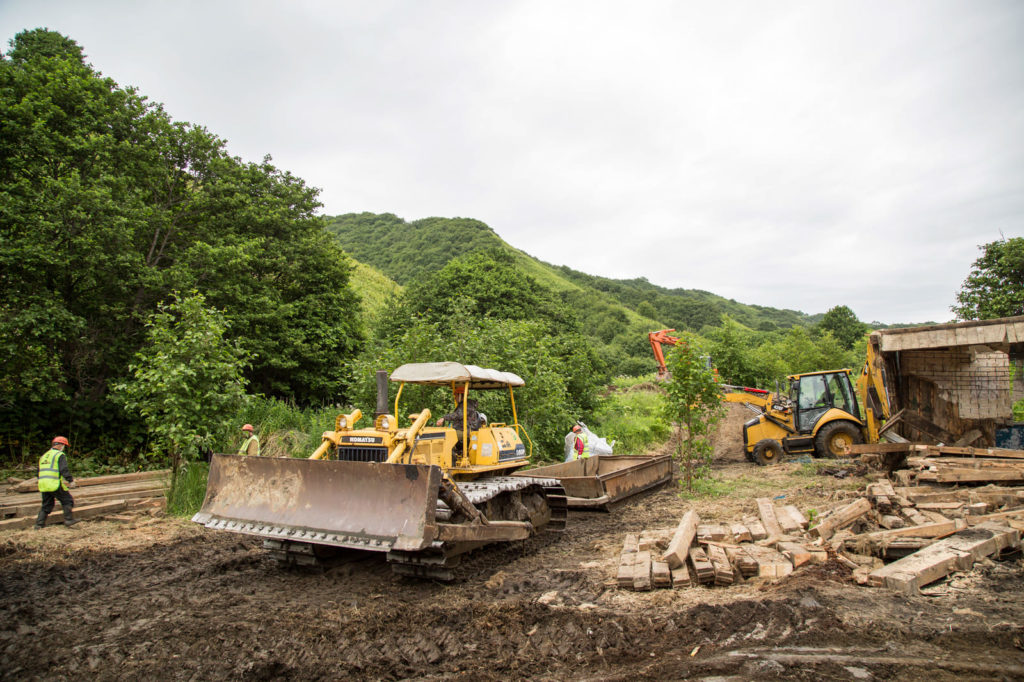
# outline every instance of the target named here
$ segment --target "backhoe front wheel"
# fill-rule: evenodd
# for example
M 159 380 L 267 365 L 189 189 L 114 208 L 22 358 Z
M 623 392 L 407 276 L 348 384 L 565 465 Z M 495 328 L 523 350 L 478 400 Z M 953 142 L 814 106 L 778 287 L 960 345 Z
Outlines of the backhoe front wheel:
M 753 459 L 759 466 L 772 465 L 776 464 L 781 460 L 783 453 L 782 445 L 777 440 L 771 439 L 762 439 L 755 444 L 753 451 Z
M 825 425 L 818 433 L 815 438 L 815 457 L 843 457 L 849 455 L 848 447 L 854 444 L 859 444 L 864 442 L 863 436 L 859 428 L 851 422 L 839 421 Z

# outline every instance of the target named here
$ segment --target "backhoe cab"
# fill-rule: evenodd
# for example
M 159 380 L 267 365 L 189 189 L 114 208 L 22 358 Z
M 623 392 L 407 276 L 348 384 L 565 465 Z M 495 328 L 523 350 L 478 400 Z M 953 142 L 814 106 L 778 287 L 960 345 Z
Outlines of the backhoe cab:
M 744 404 L 759 415 L 744 424 L 743 430 L 745 454 L 748 460 L 763 465 L 778 463 L 783 454 L 810 454 L 816 457 L 844 455 L 849 445 L 864 442 L 867 434 L 849 369 L 841 369 L 788 376 L 789 388 L 788 394 L 744 391 L 733 391 L 726 394 L 725 401 Z

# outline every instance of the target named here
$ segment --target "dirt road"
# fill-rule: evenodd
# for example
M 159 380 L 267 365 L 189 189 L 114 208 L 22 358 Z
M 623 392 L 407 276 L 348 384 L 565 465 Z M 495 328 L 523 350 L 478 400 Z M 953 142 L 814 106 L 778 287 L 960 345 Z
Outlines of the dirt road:
M 471 556 L 452 585 L 393 576 L 380 555 L 359 555 L 326 570 L 283 569 L 270 560 L 256 539 L 206 530 L 181 519 L 162 519 L 134 529 L 106 521 L 0 536 L 0 678 L 7 679 L 439 679 L 668 679 L 733 676 L 737 679 L 1024 679 L 1024 570 L 1020 561 L 989 562 L 932 590 L 932 596 L 907 598 L 849 583 L 847 570 L 829 564 L 799 571 L 779 583 L 752 580 L 738 586 L 634 593 L 614 587 L 615 568 L 624 533 L 673 527 L 686 508 L 697 508 L 703 518 L 729 520 L 753 511 L 755 495 L 779 495 L 807 510 L 844 490 L 862 486 L 865 480 L 817 476 L 797 462 L 761 470 L 723 452 L 716 467 L 721 497 L 685 501 L 671 487 L 650 493 L 610 513 L 572 513 L 568 533 L 544 536 L 510 548 L 481 551 Z

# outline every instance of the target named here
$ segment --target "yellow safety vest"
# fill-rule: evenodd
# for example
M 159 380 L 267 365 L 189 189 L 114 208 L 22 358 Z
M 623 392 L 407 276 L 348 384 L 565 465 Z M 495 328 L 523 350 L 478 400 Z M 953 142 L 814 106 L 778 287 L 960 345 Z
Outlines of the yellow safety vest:
M 589 441 L 588 437 L 585 432 L 584 433 L 580 433 L 577 437 L 581 440 L 583 445 L 582 452 L 579 453 L 578 458 L 589 458 L 591 455 L 591 450 L 589 446 Z
M 38 473 L 38 488 L 40 492 L 53 492 L 62 487 L 63 483 L 59 471 L 59 459 L 64 453 L 55 449 L 49 449 L 40 459 Z
M 256 456 L 259 456 L 260 452 L 259 441 L 258 437 L 253 433 L 240 447 L 237 455 L 247 455 L 250 442 L 255 440 L 257 445 L 256 450 Z

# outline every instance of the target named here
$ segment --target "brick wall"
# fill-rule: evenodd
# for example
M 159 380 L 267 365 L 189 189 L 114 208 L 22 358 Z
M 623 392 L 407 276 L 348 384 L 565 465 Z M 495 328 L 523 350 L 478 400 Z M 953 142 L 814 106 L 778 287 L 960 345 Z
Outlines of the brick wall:
M 986 350 L 973 350 L 969 348 L 958 348 L 947 350 L 932 350 L 904 351 L 901 355 L 901 370 L 904 375 L 921 379 L 934 384 L 938 398 L 955 406 L 959 419 L 1002 419 L 1011 417 L 1012 404 L 1009 367 L 1009 358 L 1005 352 Z

